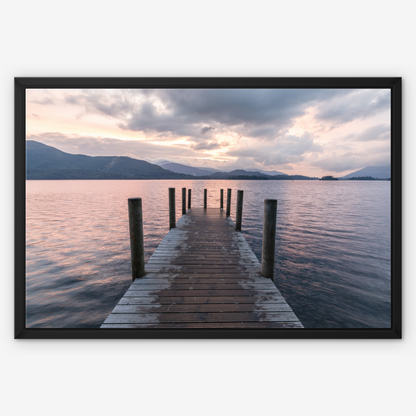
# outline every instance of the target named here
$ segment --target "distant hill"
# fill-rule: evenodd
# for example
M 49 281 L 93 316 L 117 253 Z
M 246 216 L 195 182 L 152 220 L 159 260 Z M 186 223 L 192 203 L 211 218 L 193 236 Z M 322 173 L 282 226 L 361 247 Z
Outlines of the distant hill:
M 169 162 L 168 163 L 164 163 L 160 165 L 163 168 L 171 171 L 177 173 L 187 174 L 195 176 L 203 176 L 210 175 L 215 172 L 218 172 L 218 170 L 210 168 L 206 168 L 194 167 L 177 163 Z
M 287 175 L 287 174 L 282 172 L 276 171 L 266 171 L 255 169 L 246 169 L 247 171 L 252 172 L 258 172 L 267 175 L 271 176 L 280 175 Z
M 272 176 L 258 171 L 251 171 L 239 169 L 228 172 L 222 172 L 209 168 L 195 168 L 170 162 L 160 166 L 145 161 L 124 156 L 99 156 L 95 157 L 77 154 L 70 154 L 36 141 L 28 140 L 26 144 L 26 179 L 33 179 L 222 179 L 296 180 L 318 179 L 299 175 L 293 175 L 281 174 Z M 168 166 L 174 169 L 183 171 L 178 173 L 166 168 Z
M 355 177 L 366 177 L 366 176 L 374 178 L 382 179 L 386 179 L 391 178 L 391 166 L 389 165 L 386 165 L 382 166 L 378 166 L 380 167 L 373 166 L 369 166 L 359 170 L 351 173 L 339 179 L 349 179 Z
M 229 171 L 230 170 L 221 171 L 217 169 L 204 167 L 195 167 L 187 165 L 171 162 L 163 161 L 158 164 L 165 169 L 171 170 L 173 172 L 178 173 L 189 174 L 195 176 L 202 176 L 211 175 L 218 172 L 226 174 L 227 173 L 235 172 L 235 170 Z M 253 176 L 266 175 L 270 176 L 279 175 L 287 175 L 281 172 L 275 171 L 266 171 L 255 169 L 247 169 L 243 172 L 246 172 L 245 175 Z
M 239 176 L 249 177 L 251 176 L 260 178 L 269 179 L 269 176 L 261 173 L 259 172 L 250 172 L 245 170 L 237 169 L 239 170 L 234 170 L 230 172 L 217 172 L 209 176 L 210 179 L 224 179 L 235 178 Z
M 27 179 L 189 179 L 193 177 L 186 175 L 175 173 L 144 161 L 127 157 L 111 156 L 99 156 L 95 157 L 83 155 L 76 155 L 63 152 L 55 148 L 36 141 L 27 140 L 26 145 L 26 175 Z
M 152 161 L 148 163 L 151 163 L 161 166 L 164 164 L 169 163 L 171 162 L 169 160 L 161 159 L 152 159 L 154 160 L 150 160 Z
M 206 178 L 211 179 L 245 179 L 280 180 L 314 180 L 318 178 L 313 178 L 305 176 L 299 175 L 289 175 L 285 174 L 272 176 L 261 173 L 258 171 L 249 171 L 238 169 L 240 170 L 236 170 L 229 172 L 217 172 Z
M 376 179 L 370 176 L 365 176 L 367 177 L 352 177 L 347 180 L 376 180 Z

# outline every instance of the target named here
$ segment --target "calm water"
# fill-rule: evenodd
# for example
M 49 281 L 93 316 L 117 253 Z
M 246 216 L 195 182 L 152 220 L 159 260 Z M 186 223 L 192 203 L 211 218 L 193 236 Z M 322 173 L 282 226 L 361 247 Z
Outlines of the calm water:
M 390 182 L 356 181 L 337 182 L 308 181 L 191 181 L 158 180 L 140 181 L 85 181 L 27 181 L 26 275 L 27 279 L 27 326 L 56 328 L 99 327 L 131 283 L 127 201 L 128 197 L 142 197 L 144 206 L 145 260 L 149 258 L 168 231 L 168 187 L 176 187 L 177 220 L 181 213 L 181 187 L 192 188 L 192 206 L 203 206 L 203 189 L 208 188 L 208 206 L 219 207 L 220 189 L 233 188 L 232 216 L 235 220 L 235 202 L 237 189 L 244 189 L 243 234 L 258 258 L 261 259 L 263 200 L 267 198 L 278 199 L 275 278 L 274 282 L 305 326 L 317 328 L 390 327 Z

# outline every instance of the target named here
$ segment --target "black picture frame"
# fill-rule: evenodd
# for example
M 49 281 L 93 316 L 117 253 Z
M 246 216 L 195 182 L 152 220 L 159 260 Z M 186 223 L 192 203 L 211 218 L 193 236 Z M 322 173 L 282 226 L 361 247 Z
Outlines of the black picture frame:
M 399 76 L 390 78 L 15 78 L 15 242 L 15 338 L 24 339 L 86 339 L 195 338 L 201 339 L 210 338 L 265 338 L 318 339 L 400 339 L 402 335 L 402 109 L 402 80 Z M 103 88 L 193 88 L 296 88 L 300 89 L 317 88 L 383 88 L 391 90 L 391 269 L 391 328 L 382 329 L 232 329 L 67 329 L 55 329 L 25 328 L 26 311 L 25 270 L 26 255 L 25 250 L 25 198 L 26 192 L 25 115 L 25 90 L 30 88 Z

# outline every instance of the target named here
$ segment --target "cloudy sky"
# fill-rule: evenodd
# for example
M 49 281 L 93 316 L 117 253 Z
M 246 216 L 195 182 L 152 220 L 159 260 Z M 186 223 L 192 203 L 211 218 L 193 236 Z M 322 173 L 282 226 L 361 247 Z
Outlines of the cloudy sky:
M 384 89 L 263 89 L 125 90 L 72 89 L 50 90 L 31 89 L 26 91 L 26 136 L 28 140 L 36 140 L 66 152 L 96 156 L 124 155 L 154 162 L 168 160 L 193 166 L 206 167 L 228 170 L 236 168 L 275 170 L 287 173 L 314 176 L 332 175 L 341 176 L 367 166 L 380 166 L 390 163 L 390 90 Z

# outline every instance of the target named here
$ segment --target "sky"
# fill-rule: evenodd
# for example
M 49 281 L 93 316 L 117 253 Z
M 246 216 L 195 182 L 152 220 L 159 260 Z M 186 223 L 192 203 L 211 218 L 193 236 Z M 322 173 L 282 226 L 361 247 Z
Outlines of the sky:
M 382 166 L 390 163 L 390 89 L 160 89 L 155 90 L 133 89 L 27 89 L 26 94 L 26 139 L 38 141 L 69 153 L 96 156 L 127 156 L 155 163 L 165 160 L 197 167 L 209 167 L 222 170 L 247 169 L 275 170 L 286 173 L 320 177 L 325 175 L 342 176 L 367 166 Z

